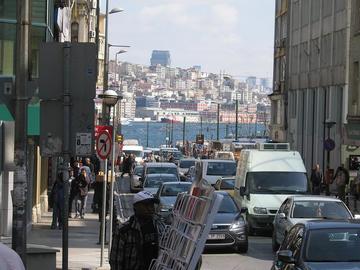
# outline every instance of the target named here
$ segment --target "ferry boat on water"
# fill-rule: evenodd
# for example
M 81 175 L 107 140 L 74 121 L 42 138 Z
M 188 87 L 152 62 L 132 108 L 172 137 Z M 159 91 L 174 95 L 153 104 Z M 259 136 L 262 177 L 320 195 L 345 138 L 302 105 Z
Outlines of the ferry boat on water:
M 180 121 L 175 119 L 171 117 L 162 117 L 160 121 L 162 123 L 180 123 Z

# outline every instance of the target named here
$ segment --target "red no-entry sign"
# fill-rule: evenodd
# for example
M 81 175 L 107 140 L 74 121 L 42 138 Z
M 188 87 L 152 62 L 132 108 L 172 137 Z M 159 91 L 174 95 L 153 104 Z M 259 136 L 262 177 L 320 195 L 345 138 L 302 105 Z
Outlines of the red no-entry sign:
M 99 133 L 97 138 L 96 141 L 96 150 L 99 157 L 103 160 L 105 160 L 109 155 L 111 151 L 112 143 L 111 135 L 105 130 L 104 130 Z

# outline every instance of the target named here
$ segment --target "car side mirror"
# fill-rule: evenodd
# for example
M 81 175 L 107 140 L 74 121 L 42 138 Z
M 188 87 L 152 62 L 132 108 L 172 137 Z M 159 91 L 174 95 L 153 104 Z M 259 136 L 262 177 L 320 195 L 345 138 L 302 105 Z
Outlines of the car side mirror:
M 245 187 L 240 187 L 240 196 L 245 196 L 246 194 L 245 195 L 246 192 Z
M 279 218 L 282 219 L 286 219 L 286 217 L 285 213 L 279 213 Z
M 294 259 L 292 251 L 288 250 L 282 250 L 278 252 L 277 256 L 279 261 L 289 264 L 293 264 L 295 263 L 295 259 Z

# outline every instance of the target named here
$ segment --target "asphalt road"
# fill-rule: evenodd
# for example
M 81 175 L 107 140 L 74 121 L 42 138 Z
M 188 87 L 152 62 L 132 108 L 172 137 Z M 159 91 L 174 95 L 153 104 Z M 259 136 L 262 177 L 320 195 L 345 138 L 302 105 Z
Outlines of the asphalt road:
M 255 236 L 249 237 L 249 249 L 247 253 L 243 254 L 238 254 L 231 250 L 218 249 L 206 250 L 204 251 L 203 258 L 202 270 L 217 270 L 221 269 L 232 270 L 261 270 L 270 269 L 272 264 L 273 255 L 271 247 L 271 237 L 264 235 L 262 236 Z M 132 214 L 132 198 L 133 194 L 130 193 L 130 188 L 129 177 L 118 179 L 117 184 L 119 194 L 117 198 L 118 207 L 121 208 L 120 218 L 125 220 L 128 216 Z

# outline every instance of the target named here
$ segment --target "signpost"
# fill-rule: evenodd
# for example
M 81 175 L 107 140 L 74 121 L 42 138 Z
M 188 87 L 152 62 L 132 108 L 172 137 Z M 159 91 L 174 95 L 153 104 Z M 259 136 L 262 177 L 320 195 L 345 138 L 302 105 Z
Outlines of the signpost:
M 112 146 L 112 137 L 109 131 L 105 127 L 107 126 L 98 126 L 98 130 L 100 130 L 97 136 L 96 141 L 96 150 L 99 157 L 103 160 L 105 160 L 104 173 L 103 190 L 102 213 L 102 218 L 100 227 L 101 239 L 101 252 L 100 265 L 102 268 L 104 261 L 104 252 L 105 242 L 106 220 L 106 200 L 107 178 L 107 165 L 108 157 L 111 152 Z M 112 134 L 112 129 L 110 129 L 110 130 Z

